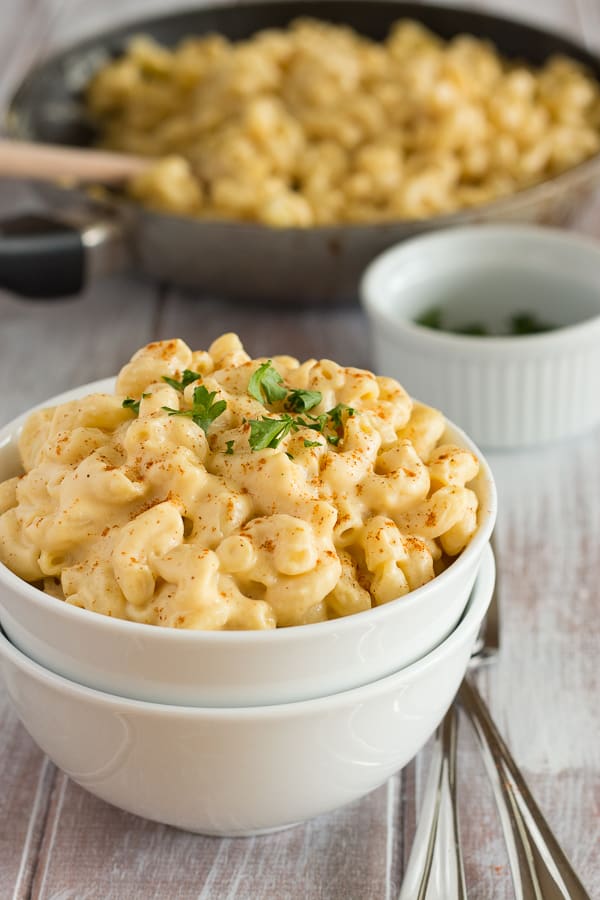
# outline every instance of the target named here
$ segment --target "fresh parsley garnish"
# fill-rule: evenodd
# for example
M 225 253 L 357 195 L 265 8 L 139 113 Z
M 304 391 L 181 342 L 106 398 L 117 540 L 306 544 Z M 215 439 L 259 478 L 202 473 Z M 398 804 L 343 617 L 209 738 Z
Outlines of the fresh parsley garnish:
M 356 410 L 353 408 L 343 403 L 338 403 L 336 406 L 327 412 L 327 416 L 332 420 L 333 424 L 336 429 L 343 429 L 343 418 L 344 414 L 351 416 L 355 414 Z
M 437 306 L 427 310 L 419 317 L 415 319 L 416 323 L 425 327 L 461 335 L 472 336 L 502 336 L 507 335 L 511 336 L 528 335 L 554 330 L 557 326 L 544 321 L 535 313 L 524 311 L 511 315 L 506 325 L 506 329 L 501 328 L 495 332 L 481 322 L 473 321 L 454 326 L 447 324 L 441 307 Z
M 432 329 L 439 330 L 444 330 L 442 310 L 441 306 L 434 306 L 428 309 L 415 319 L 416 324 Z
M 122 403 L 122 407 L 128 409 L 132 409 L 130 410 L 136 414 L 134 415 L 139 415 L 140 400 L 136 400 L 128 396 Z
M 250 396 L 264 404 L 272 404 L 285 400 L 285 409 L 290 412 L 305 413 L 317 406 L 322 400 L 322 392 L 299 389 L 288 389 L 285 385 L 282 377 L 272 364 L 272 360 L 268 361 L 260 365 L 250 378 L 247 389 Z M 298 424 L 310 427 L 314 426 L 298 419 Z M 288 417 L 279 421 L 287 421 Z
M 225 454 L 228 455 L 232 455 L 234 452 L 234 440 L 230 440 L 226 441 L 226 447 Z
M 285 404 L 286 408 L 291 411 L 298 413 L 306 412 L 315 407 L 322 401 L 322 393 L 318 391 L 312 391 L 300 389 L 294 389 L 289 392 Z
M 182 377 L 180 381 L 166 376 L 162 376 L 162 380 L 164 381 L 179 392 L 182 393 L 188 385 L 202 378 L 201 374 L 188 369 L 185 369 L 182 374 Z
M 248 420 L 250 428 L 249 444 L 253 451 L 269 448 L 275 449 L 283 439 L 289 434 L 293 427 L 298 427 L 291 416 L 286 416 L 281 419 L 275 419 L 264 417 L 259 420 Z
M 122 406 L 125 408 L 131 409 L 136 415 L 139 415 L 140 404 L 141 400 L 136 400 L 130 397 L 128 397 L 123 401 Z M 145 399 L 153 395 L 150 393 L 141 393 L 141 399 Z
M 523 312 L 512 315 L 510 321 L 511 335 L 528 335 L 553 330 L 558 326 L 548 323 L 541 319 L 534 313 Z
M 334 446 L 338 445 L 343 436 L 344 426 L 344 417 L 353 416 L 357 410 L 343 403 L 340 403 L 326 413 L 327 419 L 334 430 L 334 434 L 328 433 L 325 434 L 327 442 Z
M 278 419 L 263 417 L 259 420 L 248 420 L 250 427 L 249 443 L 252 450 L 260 450 L 268 448 L 276 448 L 279 444 L 292 430 L 296 432 L 301 425 L 289 415 L 285 415 L 282 419 Z
M 206 434 L 213 421 L 217 418 L 225 411 L 227 404 L 225 400 L 214 401 L 217 391 L 209 392 L 203 384 L 195 388 L 193 394 L 193 402 L 192 409 L 188 410 L 177 410 L 167 407 L 161 407 L 172 416 L 185 416 L 191 418 Z
M 260 402 L 274 403 L 283 399 L 287 395 L 288 391 L 283 385 L 283 380 L 281 376 L 272 365 L 272 360 L 268 361 L 260 365 L 250 378 L 248 385 L 248 393 Z
M 299 417 L 298 421 L 306 427 L 324 433 L 327 423 L 328 417 L 327 413 L 323 413 L 317 416 L 309 415 L 305 421 Z
M 285 414 L 279 419 L 264 417 L 259 420 L 248 420 L 250 427 L 249 443 L 252 450 L 260 450 L 268 448 L 275 449 L 284 438 L 291 432 L 297 432 L 301 426 L 323 433 L 327 441 L 336 447 L 343 438 L 344 416 L 355 415 L 355 410 L 345 404 L 341 403 L 329 411 L 318 416 L 296 417 Z M 304 446 L 318 446 L 321 442 L 304 440 Z M 331 427 L 334 429 L 333 433 L 327 430 Z
M 328 443 L 334 446 L 338 446 L 343 436 L 344 424 L 344 415 L 351 416 L 355 414 L 355 409 L 343 403 L 339 403 L 332 409 L 318 416 L 308 416 L 308 419 L 312 421 L 306 424 L 308 427 L 323 433 Z M 332 434 L 329 429 L 334 429 Z
M 468 336 L 490 336 L 490 331 L 483 323 L 477 322 L 470 322 L 460 327 L 460 334 Z

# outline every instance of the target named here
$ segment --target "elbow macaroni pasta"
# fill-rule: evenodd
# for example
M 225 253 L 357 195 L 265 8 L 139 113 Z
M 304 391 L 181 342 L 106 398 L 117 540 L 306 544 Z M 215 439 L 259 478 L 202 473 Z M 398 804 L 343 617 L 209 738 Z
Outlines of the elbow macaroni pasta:
M 0 560 L 21 577 L 73 605 L 138 622 L 187 629 L 263 629 L 316 622 L 359 612 L 400 597 L 430 581 L 462 551 L 477 528 L 478 496 L 468 485 L 476 478 L 480 464 L 468 450 L 441 442 L 445 426 L 442 414 L 412 401 L 396 381 L 327 360 L 300 362 L 288 356 L 251 360 L 236 335 L 217 338 L 208 351 L 192 352 L 182 340 L 157 342 L 139 350 L 116 378 L 116 395 L 95 394 L 31 414 L 19 438 L 24 474 L 0 484 Z M 275 396 L 258 393 L 254 380 L 267 369 L 280 392 Z M 277 427 L 286 425 L 279 437 L 258 447 L 254 429 Z M 309 412 L 290 414 L 289 396 L 310 397 Z M 197 418 L 200 395 L 207 399 L 208 419 Z
M 160 158 L 157 163 L 130 183 L 131 197 L 158 210 L 213 219 L 254 220 L 270 226 L 293 227 L 424 218 L 488 202 L 549 178 L 593 155 L 600 149 L 600 85 L 578 62 L 564 57 L 552 57 L 537 69 L 502 58 L 489 42 L 464 34 L 445 42 L 411 19 L 398 21 L 381 44 L 344 27 L 302 18 L 283 30 L 270 29 L 235 44 L 215 35 L 186 39 L 171 51 L 140 35 L 132 40 L 125 55 L 100 69 L 89 85 L 86 104 L 107 148 Z

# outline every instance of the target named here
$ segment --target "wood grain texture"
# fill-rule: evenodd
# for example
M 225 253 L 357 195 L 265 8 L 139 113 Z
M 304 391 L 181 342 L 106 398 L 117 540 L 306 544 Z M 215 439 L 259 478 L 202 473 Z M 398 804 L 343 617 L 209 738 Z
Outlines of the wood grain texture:
M 166 898 L 219 898 L 226 900 L 254 900 L 258 897 L 276 897 L 285 900 L 299 900 L 306 897 L 321 900 L 358 900 L 365 897 L 384 897 L 388 867 L 386 863 L 388 822 L 386 814 L 390 786 L 383 786 L 361 802 L 302 825 L 270 836 L 242 839 L 219 839 L 194 835 L 140 819 L 116 809 L 90 795 L 60 774 L 56 780 L 33 890 L 34 897 L 101 897 L 105 900 L 119 900 L 124 897 L 134 900 L 162 900 Z M 85 886 L 86 894 L 65 894 L 65 872 L 78 872 L 78 883 Z M 88 834 L 72 841 L 82 822 L 88 823 Z
M 113 374 L 135 349 L 152 339 L 157 306 L 156 291 L 138 280 L 121 277 L 117 280 L 108 279 L 86 290 L 80 298 L 47 303 L 17 300 L 4 294 L 0 295 L 0 352 L 3 368 L 12 383 L 19 381 L 19 391 L 9 391 L 3 398 L 0 419 L 3 423 L 23 410 L 23 395 L 28 396 L 28 407 L 74 385 Z M 31 351 L 34 347 L 35 364 L 24 365 L 24 359 Z
M 325 310 L 302 309 L 279 311 L 267 307 L 262 309 L 220 301 L 213 301 L 171 290 L 167 296 L 166 306 L 161 315 L 158 334 L 162 338 L 184 335 L 190 345 L 206 347 L 219 334 L 233 330 L 242 335 L 247 351 L 254 356 L 270 356 L 284 352 L 303 358 L 331 358 L 345 365 L 371 366 L 371 358 L 368 331 L 364 314 L 356 306 Z
M 2 772 L 0 798 L 0 897 L 28 898 L 45 825 L 45 815 L 51 786 L 56 770 L 26 734 L 14 714 L 3 689 L 0 693 L 0 756 Z
M 0 899 L 73 900 L 187 900 L 395 900 L 410 847 L 427 766 L 427 750 L 400 775 L 360 802 L 296 828 L 263 838 L 221 840 L 192 835 L 133 817 L 92 797 L 48 763 L 16 720 L 0 688 Z M 548 450 L 491 457 L 502 501 L 497 536 L 503 615 L 503 654 L 495 667 L 478 675 L 479 682 L 544 811 L 593 897 L 600 893 L 600 759 L 598 585 L 600 581 L 600 432 Z M 195 347 L 205 346 L 222 331 L 238 330 L 253 356 L 289 352 L 302 358 L 324 356 L 368 368 L 372 363 L 365 317 L 357 307 L 328 310 L 249 308 L 177 291 L 163 291 L 142 279 L 120 277 L 95 285 L 79 300 L 44 304 L 24 302 L 0 293 L 0 374 L 10 389 L 2 392 L 0 422 L 62 389 L 115 372 L 136 347 L 153 338 L 181 336 Z M 0 103 L 9 95 L 12 84 L 34 59 L 93 30 L 165 8 L 164 0 L 127 0 L 101 4 L 85 0 L 2 0 Z M 461 821 L 470 897 L 483 900 L 511 900 L 513 892 L 491 792 L 472 736 L 463 722 L 460 739 L 460 787 Z M 550 0 L 524 8 L 520 0 L 483 0 L 475 5 L 540 22 L 600 47 L 600 9 L 597 0 Z M 1 186 L 0 213 L 37 202 L 26 188 Z M 576 222 L 577 229 L 600 237 L 599 201 Z

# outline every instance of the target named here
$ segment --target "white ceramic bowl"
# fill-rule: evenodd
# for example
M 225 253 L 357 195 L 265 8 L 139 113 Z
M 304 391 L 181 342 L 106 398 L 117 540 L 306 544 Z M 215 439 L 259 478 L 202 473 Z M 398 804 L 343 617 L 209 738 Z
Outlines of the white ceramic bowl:
M 298 703 L 248 708 L 194 708 L 145 703 L 91 690 L 50 672 L 25 656 L 0 634 L 0 666 L 10 698 L 21 721 L 42 750 L 75 781 L 110 803 L 142 816 L 193 831 L 218 835 L 246 835 L 284 827 L 339 807 L 371 791 L 415 756 L 443 717 L 463 677 L 479 627 L 490 600 L 494 581 L 494 560 L 489 546 L 464 618 L 448 638 L 423 659 L 397 673 L 354 690 Z
M 451 440 L 472 450 L 481 458 L 481 471 L 474 486 L 480 497 L 480 527 L 467 548 L 445 572 L 408 596 L 368 611 L 326 622 L 267 631 L 207 632 L 180 630 L 120 620 L 66 604 L 29 585 L 0 564 L 0 622 L 11 641 L 27 655 L 52 671 L 85 685 L 135 699 L 184 705 L 219 706 L 244 706 L 300 700 L 345 690 L 381 678 L 416 660 L 438 645 L 454 628 L 463 611 L 479 567 L 481 555 L 490 538 L 496 514 L 496 493 L 490 469 L 466 436 L 450 425 L 447 432 Z M 0 481 L 18 472 L 17 437 L 26 415 L 0 430 Z M 107 380 L 85 386 L 47 402 L 53 404 L 94 391 L 112 391 L 113 381 Z
M 483 225 L 442 231 L 405 242 L 379 256 L 366 271 L 361 288 L 362 301 L 370 319 L 377 369 L 399 379 L 408 391 L 421 400 L 439 408 L 485 448 L 505 448 L 534 445 L 576 435 L 600 423 L 600 244 L 589 238 L 549 228 L 516 225 L 494 226 Z M 558 329 L 525 336 L 476 337 L 435 330 L 416 324 L 415 320 L 437 306 L 443 309 L 452 327 L 480 321 L 492 331 L 500 331 L 511 315 L 529 311 Z

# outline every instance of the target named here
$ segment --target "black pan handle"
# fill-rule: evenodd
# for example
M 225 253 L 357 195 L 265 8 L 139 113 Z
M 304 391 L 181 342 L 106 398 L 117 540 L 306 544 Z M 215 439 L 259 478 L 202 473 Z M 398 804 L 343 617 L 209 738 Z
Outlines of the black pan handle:
M 51 299 L 79 293 L 84 284 L 85 251 L 80 232 L 74 227 L 38 214 L 28 214 L 0 222 L 0 286 L 25 297 Z
M 38 213 L 22 215 L 0 222 L 0 287 L 26 298 L 51 300 L 79 294 L 89 279 L 113 269 L 122 267 L 124 260 L 122 228 L 112 220 L 98 220 L 82 224 Z

